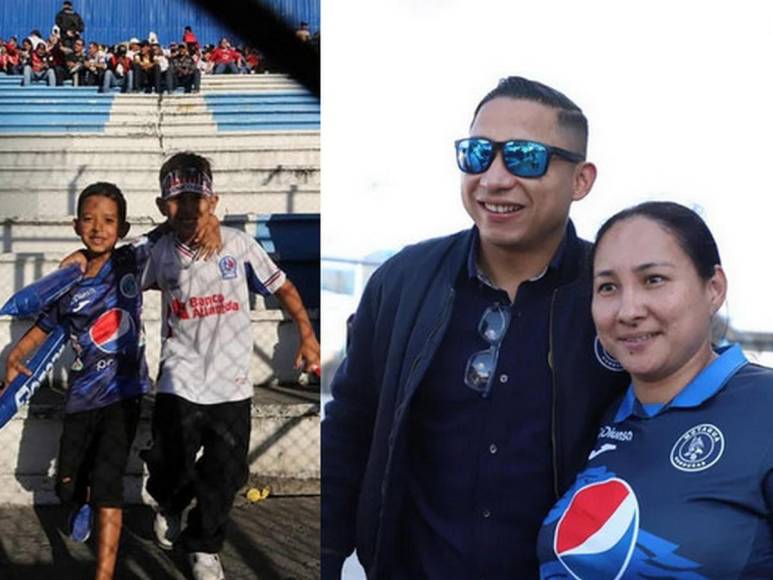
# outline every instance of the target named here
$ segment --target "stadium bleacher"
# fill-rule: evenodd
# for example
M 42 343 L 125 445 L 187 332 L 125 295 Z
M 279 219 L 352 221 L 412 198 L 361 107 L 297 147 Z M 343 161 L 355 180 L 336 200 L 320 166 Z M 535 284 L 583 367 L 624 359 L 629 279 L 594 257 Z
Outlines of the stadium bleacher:
M 78 193 L 93 181 L 114 181 L 125 192 L 133 235 L 147 231 L 162 219 L 154 204 L 158 191 L 157 172 L 164 159 L 177 151 L 192 150 L 212 160 L 215 188 L 221 197 L 219 215 L 230 225 L 271 242 L 270 214 L 318 214 L 320 205 L 319 101 L 288 77 L 279 74 L 204 76 L 199 94 L 121 94 L 116 90 L 98 95 L 96 87 L 50 87 L 39 83 L 22 88 L 20 77 L 0 75 L 0 199 L 2 250 L 0 254 L 0 295 L 6 296 L 56 267 L 62 256 L 81 246 L 71 227 Z M 281 493 L 283 482 L 293 481 L 293 489 L 306 491 L 303 482 L 319 480 L 318 402 L 308 398 L 256 389 L 250 471 L 273 480 L 276 492 Z M 292 364 L 296 344 L 293 324 L 270 302 L 258 297 L 252 314 L 255 340 L 252 374 L 256 383 L 285 383 L 298 378 Z M 50 459 L 55 454 L 58 432 L 49 419 L 56 417 L 62 402 L 55 392 L 42 389 L 33 404 L 0 432 L 0 446 L 18 447 L 22 438 L 35 449 L 24 456 Z M 16 454 L 0 454 L 0 503 L 56 502 L 45 459 L 19 466 Z M 146 294 L 145 317 L 149 366 L 157 368 L 160 331 L 160 302 L 157 295 Z M 129 467 L 130 489 L 141 490 L 142 465 L 135 453 L 149 441 L 146 417 L 142 424 Z M 0 344 L 7 345 L 18 339 L 31 322 L 0 318 Z M 54 383 L 61 389 L 71 357 L 63 357 L 54 372 Z M 308 228 L 309 218 L 319 226 L 318 217 L 296 219 L 299 227 Z M 314 277 L 301 288 L 309 297 L 314 290 Z M 309 313 L 319 323 L 318 296 Z M 292 249 L 283 258 L 295 259 Z M 288 224 L 282 224 L 284 238 Z

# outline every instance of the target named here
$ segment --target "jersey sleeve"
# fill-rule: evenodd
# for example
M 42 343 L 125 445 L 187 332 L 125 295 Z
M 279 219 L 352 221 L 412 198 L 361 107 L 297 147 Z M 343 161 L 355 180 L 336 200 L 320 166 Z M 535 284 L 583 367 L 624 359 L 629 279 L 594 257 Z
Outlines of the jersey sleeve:
M 163 238 L 163 234 L 158 234 L 157 227 L 147 235 L 140 238 L 143 242 L 137 251 L 142 252 L 144 258 L 140 272 L 141 288 L 145 290 L 152 288 L 158 288 L 158 284 L 156 271 L 157 269 L 156 264 L 158 255 L 161 250 L 162 243 L 158 243 Z
M 157 226 L 145 234 L 138 237 L 130 242 L 129 245 L 133 251 L 137 266 L 138 273 L 142 274 L 146 264 L 149 261 L 152 250 L 155 245 L 165 234 L 167 230 L 163 229 L 163 223 L 162 226 Z
M 146 236 L 140 236 L 132 241 L 129 245 L 136 261 L 137 269 L 140 274 L 143 271 L 146 263 L 150 257 L 150 253 L 154 243 Z
M 250 238 L 246 241 L 247 245 L 247 249 L 244 256 L 245 262 L 245 268 L 248 284 L 251 290 L 265 296 L 272 295 L 283 285 L 286 280 L 286 275 L 271 259 L 255 239 Z

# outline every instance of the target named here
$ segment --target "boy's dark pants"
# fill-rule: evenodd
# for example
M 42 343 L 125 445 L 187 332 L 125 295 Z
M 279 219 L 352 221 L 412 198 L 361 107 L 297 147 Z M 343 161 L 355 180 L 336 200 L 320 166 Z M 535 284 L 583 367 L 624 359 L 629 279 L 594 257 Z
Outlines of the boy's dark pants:
M 248 477 L 247 454 L 249 445 L 251 400 L 205 405 L 195 404 L 175 395 L 159 393 L 156 397 L 152 423 L 153 446 L 142 454 L 149 471 L 147 490 L 165 513 L 181 513 L 195 497 L 197 503 L 188 516 L 188 524 L 179 540 L 186 552 L 220 552 L 225 539 L 226 524 L 235 494 L 246 482 Z M 196 454 L 202 446 L 204 454 L 196 461 Z
M 65 415 L 59 453 L 56 486 L 56 493 L 62 503 L 72 508 L 88 502 L 95 507 L 113 507 L 120 508 L 123 504 L 123 478 L 129 453 L 139 422 L 142 396 L 119 401 L 105 407 Z

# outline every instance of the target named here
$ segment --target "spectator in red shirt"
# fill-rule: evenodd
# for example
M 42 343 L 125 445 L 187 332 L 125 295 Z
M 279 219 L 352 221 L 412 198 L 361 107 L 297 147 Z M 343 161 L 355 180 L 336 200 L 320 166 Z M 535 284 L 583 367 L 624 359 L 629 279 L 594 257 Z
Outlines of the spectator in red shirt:
M 263 68 L 262 57 L 261 53 L 256 49 L 252 47 L 246 47 L 245 50 L 246 54 L 245 59 L 246 66 L 248 73 L 258 73 L 263 72 Z
M 47 80 L 49 86 L 56 86 L 56 75 L 52 65 L 51 58 L 47 52 L 45 44 L 38 44 L 34 51 L 30 54 L 29 61 L 23 66 L 23 75 L 22 86 L 29 86 L 32 81 L 43 80 Z
M 11 36 L 5 45 L 6 51 L 6 57 L 7 65 L 6 72 L 11 75 L 22 74 L 23 63 L 21 61 L 21 55 L 17 44 L 17 40 L 15 36 Z
M 188 45 L 188 49 L 192 54 L 197 51 L 199 47 L 199 43 L 197 37 L 193 32 L 191 26 L 186 26 L 183 33 L 182 42 L 187 45 Z
M 225 37 L 220 40 L 219 46 L 212 51 L 210 59 L 214 65 L 213 74 L 223 74 L 227 73 L 234 74 L 238 74 L 241 57 L 237 50 L 231 47 L 229 40 Z
M 107 92 L 113 87 L 117 86 L 121 87 L 121 92 L 126 93 L 132 91 L 133 79 L 133 64 L 127 53 L 126 45 L 118 45 L 106 61 L 107 67 L 100 92 Z
M 62 47 L 59 35 L 55 34 L 50 34 L 47 46 L 47 51 L 50 56 L 53 67 L 56 74 L 57 85 L 62 85 L 64 78 L 67 73 L 67 64 L 65 60 L 65 53 Z

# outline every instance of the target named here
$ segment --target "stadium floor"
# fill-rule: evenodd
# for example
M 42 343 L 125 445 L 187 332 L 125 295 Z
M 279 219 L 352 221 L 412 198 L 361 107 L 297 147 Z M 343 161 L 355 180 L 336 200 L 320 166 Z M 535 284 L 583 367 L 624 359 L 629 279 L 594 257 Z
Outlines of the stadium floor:
M 221 555 L 228 580 L 303 580 L 319 578 L 319 496 L 305 497 L 277 497 L 253 504 L 239 497 L 232 511 L 226 544 Z M 0 576 L 4 580 L 73 580 L 93 577 L 95 566 L 95 544 L 93 538 L 83 545 L 70 540 L 61 529 L 67 515 L 60 506 L 13 507 L 3 506 L 0 510 Z M 178 551 L 164 552 L 152 542 L 152 510 L 149 506 L 133 505 L 125 509 L 123 529 L 115 579 L 165 580 L 182 580 L 191 578 L 185 554 Z

